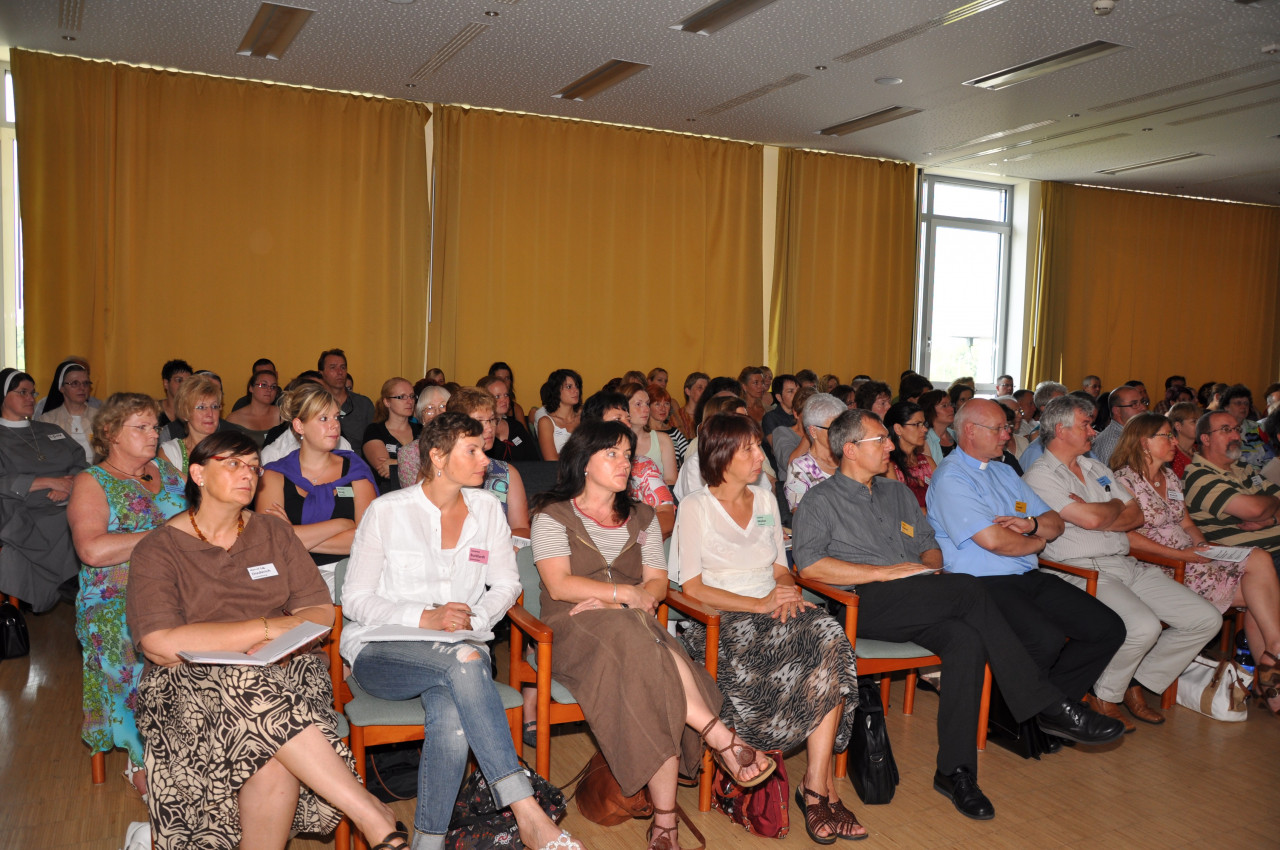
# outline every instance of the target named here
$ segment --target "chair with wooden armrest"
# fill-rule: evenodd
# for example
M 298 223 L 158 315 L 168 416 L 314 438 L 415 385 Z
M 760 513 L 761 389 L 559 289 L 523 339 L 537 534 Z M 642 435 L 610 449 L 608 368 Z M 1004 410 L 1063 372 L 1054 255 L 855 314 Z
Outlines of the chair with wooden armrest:
M 351 678 L 343 679 L 343 662 L 338 651 L 344 621 L 341 605 L 337 604 L 334 627 L 329 637 L 329 661 L 335 701 L 341 727 L 346 727 L 346 732 L 360 778 L 367 786 L 366 747 L 423 740 L 426 716 L 420 699 L 384 700 L 368 694 Z M 519 691 L 501 683 L 495 683 L 506 715 L 516 752 L 520 752 L 521 743 L 520 730 L 523 702 Z M 356 850 L 367 850 L 367 844 L 360 832 L 351 832 L 345 817 L 335 838 L 335 850 L 347 850 L 346 837 L 350 834 Z M 335 574 L 334 597 L 340 603 L 342 584 L 345 578 L 346 560 L 339 562 Z
M 706 630 L 705 667 L 714 681 L 717 677 L 718 669 L 718 646 L 720 631 L 721 615 L 719 611 L 672 588 L 668 592 L 666 603 L 672 610 L 683 614 L 685 618 L 702 624 Z M 702 768 L 698 784 L 698 808 L 702 813 L 711 809 L 712 787 L 715 772 L 710 749 L 704 747 L 702 757 Z
M 942 664 L 941 658 L 913 642 L 896 642 L 857 637 L 857 622 L 860 598 L 857 594 L 793 573 L 797 585 L 822 597 L 845 605 L 845 632 L 856 654 L 859 675 L 880 675 L 882 706 L 887 713 L 889 705 L 889 691 L 892 672 L 906 671 L 903 710 L 904 715 L 912 715 L 919 667 Z M 978 751 L 984 751 L 986 747 L 992 677 L 990 667 L 986 664 L 979 708 L 978 727 L 976 737 Z M 847 752 L 836 755 L 835 774 L 838 779 L 847 775 Z

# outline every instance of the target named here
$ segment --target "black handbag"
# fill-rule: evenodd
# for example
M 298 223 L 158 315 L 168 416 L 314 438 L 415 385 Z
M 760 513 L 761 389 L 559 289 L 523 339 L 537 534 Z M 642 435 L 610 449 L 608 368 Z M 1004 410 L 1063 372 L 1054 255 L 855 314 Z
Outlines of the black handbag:
M 464 782 L 455 801 L 449 829 L 445 837 L 445 847 L 449 850 L 508 850 L 522 846 L 515 817 L 509 808 L 499 808 L 495 805 L 490 788 L 481 771 L 476 769 Z M 530 780 L 537 803 L 555 823 L 559 824 L 567 812 L 567 802 L 561 790 L 523 764 L 522 768 Z
M 24 616 L 17 606 L 6 600 L 0 603 L 0 658 L 7 659 L 28 656 L 30 649 L 30 643 L 27 627 Z
M 849 746 L 849 765 L 852 782 L 860 799 L 866 805 L 887 804 L 892 800 L 899 780 L 899 773 L 893 756 L 884 716 L 878 684 L 870 677 L 859 678 L 859 704 L 855 714 L 855 726 Z
M 369 749 L 366 753 L 366 789 L 380 800 L 387 803 L 415 798 L 418 794 L 419 783 L 418 779 L 421 756 L 421 746 L 415 742 L 404 742 Z

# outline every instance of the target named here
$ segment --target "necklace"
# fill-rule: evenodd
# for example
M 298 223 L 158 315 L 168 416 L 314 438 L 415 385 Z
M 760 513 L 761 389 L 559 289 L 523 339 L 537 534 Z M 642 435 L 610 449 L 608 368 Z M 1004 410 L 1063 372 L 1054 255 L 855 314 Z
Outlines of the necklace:
M 209 542 L 196 523 L 196 514 L 191 508 L 187 512 L 194 531 L 199 540 L 203 542 L 210 543 Z M 238 539 L 244 531 L 245 523 L 242 511 L 237 516 L 237 525 L 236 538 Z
M 153 475 L 144 472 L 142 475 L 134 475 L 128 473 L 106 460 L 104 460 L 103 463 L 115 470 L 120 474 L 128 478 L 138 480 L 144 482 L 149 482 L 153 480 Z M 145 471 L 145 463 L 143 468 Z
M 617 528 L 620 524 L 611 524 L 603 521 L 588 512 L 581 507 L 575 498 L 571 500 L 573 506 L 579 513 L 588 518 L 598 525 L 604 528 Z
M 33 451 L 38 461 L 44 462 L 47 459 L 39 447 L 38 440 L 34 437 L 28 442 L 25 432 L 29 432 L 34 429 L 29 423 L 25 428 L 15 428 L 10 430 L 19 432 L 20 439 Z

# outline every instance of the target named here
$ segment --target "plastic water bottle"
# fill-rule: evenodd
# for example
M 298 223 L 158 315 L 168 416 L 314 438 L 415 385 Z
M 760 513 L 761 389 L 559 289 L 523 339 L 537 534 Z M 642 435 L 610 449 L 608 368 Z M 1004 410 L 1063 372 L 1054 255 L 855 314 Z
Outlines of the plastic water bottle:
M 1236 641 L 1236 653 L 1235 660 L 1246 672 L 1251 674 L 1255 672 L 1255 660 L 1251 654 L 1246 635 L 1243 630 L 1237 632 Z

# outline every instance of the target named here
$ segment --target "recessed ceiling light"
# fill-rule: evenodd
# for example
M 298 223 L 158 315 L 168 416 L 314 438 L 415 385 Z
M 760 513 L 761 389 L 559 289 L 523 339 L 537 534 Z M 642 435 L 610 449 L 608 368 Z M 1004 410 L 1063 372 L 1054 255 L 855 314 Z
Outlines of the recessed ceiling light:
M 776 1 L 774 0 L 718 0 L 669 27 L 684 32 L 694 33 L 708 36 L 753 13 Z
M 414 2 L 414 0 L 388 0 L 386 1 L 395 4 L 400 4 L 405 5 Z
M 1072 119 L 1080 117 L 1080 113 L 1072 113 L 1067 116 L 1067 117 Z
M 313 13 L 313 10 L 272 3 L 263 2 L 256 14 L 236 52 L 240 55 L 277 60 L 281 58 Z
M 414 83 L 407 83 L 406 82 L 405 87 L 410 88 L 416 88 L 416 84 Z M 392 0 L 392 2 L 398 2 L 398 0 Z
M 1148 127 L 1146 127 L 1141 129 L 1142 132 L 1152 132 L 1154 128 Z
M 609 88 L 651 67 L 650 65 L 622 60 L 612 59 L 555 93 L 554 97 L 567 100 L 584 101 L 599 94 Z
M 1086 62 L 1101 58 L 1116 52 L 1127 50 L 1126 46 L 1104 41 L 1099 40 L 964 82 L 967 85 L 996 91 Z
M 696 118 L 692 117 L 687 117 L 685 120 L 688 122 L 693 122 L 697 120 Z
M 874 112 L 819 130 L 817 134 L 842 136 L 855 132 L 920 113 L 922 110 L 910 107 L 895 106 Z
M 874 82 L 878 84 L 887 86 L 903 84 L 903 79 L 901 78 L 889 76 L 875 78 Z
M 823 65 L 818 65 L 820 66 L 815 66 L 815 70 L 819 71 L 823 71 L 827 70 L 827 66 Z
M 68 35 L 64 35 L 63 34 L 62 39 L 68 41 L 75 41 L 76 37 Z
M 490 17 L 496 17 L 500 16 L 500 13 L 496 11 L 485 11 L 483 15 Z

